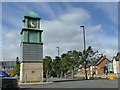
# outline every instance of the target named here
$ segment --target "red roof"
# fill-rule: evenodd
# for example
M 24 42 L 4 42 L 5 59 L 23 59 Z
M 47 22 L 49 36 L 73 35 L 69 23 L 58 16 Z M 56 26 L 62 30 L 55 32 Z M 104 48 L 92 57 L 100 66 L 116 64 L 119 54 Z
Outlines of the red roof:
M 6 70 L 4 71 L 8 74 L 13 74 L 14 71 L 12 70 Z
M 109 61 L 106 57 L 107 56 L 101 56 L 99 60 L 93 65 L 97 65 L 96 66 L 99 64 L 104 60 L 105 60 L 105 59 Z

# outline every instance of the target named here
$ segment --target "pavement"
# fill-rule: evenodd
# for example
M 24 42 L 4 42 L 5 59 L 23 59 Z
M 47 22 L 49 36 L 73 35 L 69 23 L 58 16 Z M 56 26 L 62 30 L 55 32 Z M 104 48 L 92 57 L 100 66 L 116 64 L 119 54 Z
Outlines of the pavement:
M 71 81 L 75 80 L 73 79 L 61 78 L 49 78 L 47 82 L 43 81 L 45 82 L 37 82 L 25 83 L 18 82 L 18 85 L 38 85 L 41 84 L 39 85 L 44 84 L 49 84 L 55 82 L 60 82 L 73 80 Z
M 53 82 L 40 82 L 28 83 L 20 83 L 19 81 L 18 85 L 36 85 L 49 84 Z
M 77 81 L 81 79 L 75 78 L 71 79 L 73 78 L 49 78 L 46 83 L 45 81 L 43 82 L 37 82 L 25 83 L 18 82 L 18 85 L 36 85 L 49 84 L 55 82 L 59 82 L 72 81 Z

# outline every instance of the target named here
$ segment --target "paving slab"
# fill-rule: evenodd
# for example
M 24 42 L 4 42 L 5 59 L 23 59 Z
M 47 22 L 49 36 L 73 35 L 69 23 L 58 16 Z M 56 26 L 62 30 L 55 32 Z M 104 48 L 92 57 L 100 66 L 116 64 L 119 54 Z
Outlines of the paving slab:
M 40 82 L 28 83 L 20 83 L 19 81 L 18 85 L 22 86 L 20 85 L 36 85 L 49 84 L 54 82 Z

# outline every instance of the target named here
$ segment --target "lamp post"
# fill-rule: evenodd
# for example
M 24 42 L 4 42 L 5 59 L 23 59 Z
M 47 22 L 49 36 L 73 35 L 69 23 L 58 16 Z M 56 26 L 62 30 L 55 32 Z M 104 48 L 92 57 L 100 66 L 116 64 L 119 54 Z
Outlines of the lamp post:
M 83 27 L 83 33 L 84 45 L 84 67 L 85 77 L 86 81 L 88 78 L 87 78 L 86 65 L 86 61 L 85 52 L 86 48 L 85 37 L 85 31 L 84 26 L 80 26 L 82 29 Z
M 58 49 L 58 58 L 59 56 L 59 47 L 55 47 Z
M 57 70 L 57 77 L 60 78 L 60 70 Z M 58 60 L 60 60 L 59 55 L 59 47 L 55 47 L 58 49 Z

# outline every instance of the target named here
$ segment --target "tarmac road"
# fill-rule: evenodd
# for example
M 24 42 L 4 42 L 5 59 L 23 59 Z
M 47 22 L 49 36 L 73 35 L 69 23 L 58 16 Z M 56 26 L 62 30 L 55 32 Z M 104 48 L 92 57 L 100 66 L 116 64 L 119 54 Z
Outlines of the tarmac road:
M 20 88 L 24 88 L 25 90 L 29 90 L 35 88 L 118 88 L 118 80 L 110 81 L 112 80 L 81 80 L 77 81 L 65 81 L 61 82 L 63 81 L 50 83 L 46 84 L 44 84 L 40 85 L 42 84 L 32 85 L 20 85 Z

